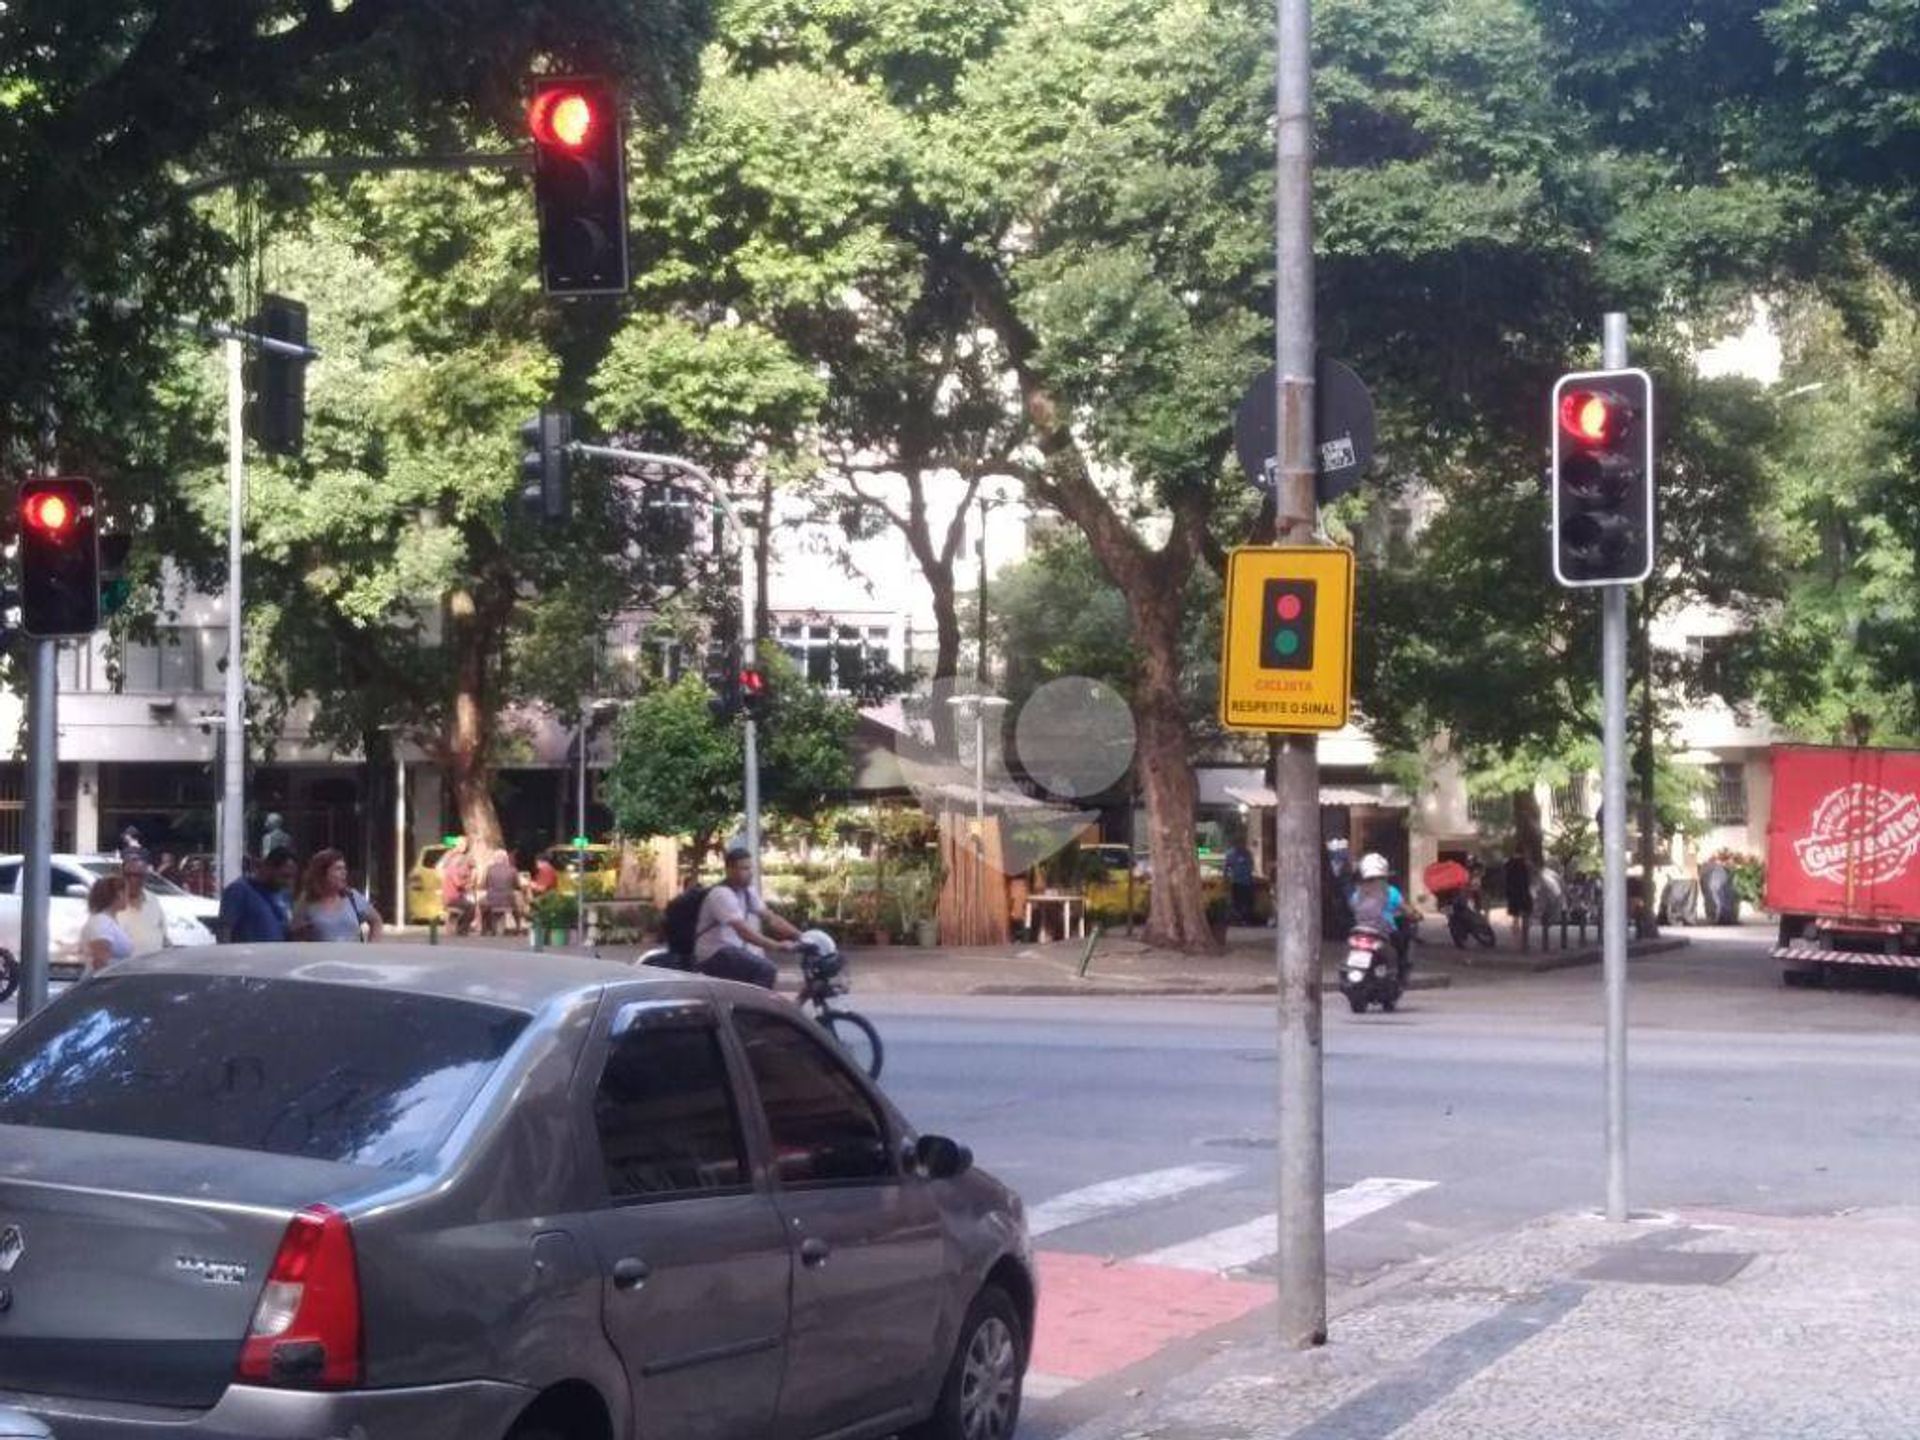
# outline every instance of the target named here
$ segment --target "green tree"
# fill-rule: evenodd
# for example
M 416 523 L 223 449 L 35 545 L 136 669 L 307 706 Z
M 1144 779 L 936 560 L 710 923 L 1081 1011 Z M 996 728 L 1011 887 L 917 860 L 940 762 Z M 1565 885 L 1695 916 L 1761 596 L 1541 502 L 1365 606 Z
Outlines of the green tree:
M 216 5 L 164 0 L 13 0 L 0 10 L 0 462 L 11 468 L 42 452 L 42 432 L 55 423 L 61 464 L 107 480 L 116 512 L 139 517 L 150 540 L 172 542 L 168 526 L 181 517 L 169 484 L 183 440 L 164 401 L 178 343 L 171 316 L 237 315 L 248 299 L 231 286 L 235 262 L 250 255 L 259 209 L 196 203 L 191 176 L 260 169 L 276 157 L 466 148 L 476 134 L 519 133 L 523 73 L 540 58 L 607 69 L 628 79 L 635 101 L 660 117 L 676 113 L 708 22 L 705 0 L 454 0 L 425 6 L 405 0 L 230 0 Z
M 618 830 L 635 837 L 684 836 L 690 840 L 689 868 L 697 872 L 704 857 L 741 815 L 744 805 L 743 731 L 738 724 L 715 720 L 709 707 L 710 693 L 697 677 L 688 676 L 673 686 L 651 690 L 625 709 L 618 726 L 616 756 L 605 783 Z M 778 659 L 767 664 L 774 704 L 759 734 L 763 809 L 793 819 L 810 819 L 852 782 L 849 743 L 857 714 L 851 705 L 806 682 L 791 666 Z

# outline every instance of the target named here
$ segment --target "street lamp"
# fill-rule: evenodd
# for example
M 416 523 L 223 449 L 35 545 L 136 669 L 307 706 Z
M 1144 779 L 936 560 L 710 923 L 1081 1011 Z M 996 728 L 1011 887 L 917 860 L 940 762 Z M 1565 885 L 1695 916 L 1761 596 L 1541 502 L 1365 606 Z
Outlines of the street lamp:
M 587 828 L 587 754 L 595 720 L 599 716 L 617 709 L 620 701 L 603 697 L 591 700 L 584 706 L 578 728 L 577 807 L 576 811 L 577 823 L 574 844 L 575 851 L 576 893 L 578 921 L 582 943 L 586 935 L 586 851 L 589 840 Z
M 1003 697 L 979 693 L 950 696 L 947 703 L 958 708 L 972 709 L 974 719 L 975 824 L 974 831 L 976 916 L 985 916 L 985 857 L 984 834 L 985 808 L 984 804 L 986 716 L 987 710 L 1002 711 L 1011 703 Z

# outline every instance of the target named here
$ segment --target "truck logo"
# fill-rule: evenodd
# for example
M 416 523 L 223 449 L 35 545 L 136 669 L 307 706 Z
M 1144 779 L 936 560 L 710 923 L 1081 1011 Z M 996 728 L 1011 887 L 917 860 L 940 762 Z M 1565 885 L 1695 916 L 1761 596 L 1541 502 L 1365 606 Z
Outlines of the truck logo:
M 1848 883 L 1850 870 L 1853 883 L 1869 885 L 1885 884 L 1902 876 L 1920 852 L 1920 795 L 1896 793 L 1877 786 L 1856 783 L 1831 791 L 1814 810 L 1807 837 L 1794 841 L 1794 849 L 1806 874 L 1840 884 Z

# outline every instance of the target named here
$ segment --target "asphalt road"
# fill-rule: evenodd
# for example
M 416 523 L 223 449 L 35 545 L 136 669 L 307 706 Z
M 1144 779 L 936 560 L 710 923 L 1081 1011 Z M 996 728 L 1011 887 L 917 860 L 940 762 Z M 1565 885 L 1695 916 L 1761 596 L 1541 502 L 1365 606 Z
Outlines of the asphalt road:
M 886 1087 L 921 1127 L 959 1137 L 1047 1218 L 1040 1244 L 1072 1278 L 1088 1270 L 1073 1257 L 1096 1257 L 1112 1268 L 1182 1264 L 1241 1282 L 1271 1281 L 1275 1074 L 1270 1000 L 886 998 L 861 1001 L 887 1038 Z M 1330 1283 L 1333 1297 L 1402 1266 L 1553 1212 L 1600 1206 L 1605 1172 L 1600 974 L 1585 971 L 1497 979 L 1411 995 L 1399 1015 L 1351 1017 L 1334 995 L 1325 1029 Z M 1630 1081 L 1630 1199 L 1635 1209 L 1704 1208 L 1787 1213 L 1920 1203 L 1920 1045 L 1913 1039 L 1920 1003 L 1911 993 L 1818 993 L 1782 989 L 1753 937 L 1707 945 L 1635 971 Z M 1084 1380 L 1074 1397 L 1035 1396 L 1023 1435 L 1056 1435 L 1110 1383 L 1107 1403 L 1122 1403 L 1127 1372 Z M 1092 1303 L 1070 1346 L 1101 1353 L 1115 1320 Z M 1060 1331 L 1036 1369 L 1075 1363 Z M 1202 1334 L 1198 1328 L 1161 1346 L 1164 1366 Z

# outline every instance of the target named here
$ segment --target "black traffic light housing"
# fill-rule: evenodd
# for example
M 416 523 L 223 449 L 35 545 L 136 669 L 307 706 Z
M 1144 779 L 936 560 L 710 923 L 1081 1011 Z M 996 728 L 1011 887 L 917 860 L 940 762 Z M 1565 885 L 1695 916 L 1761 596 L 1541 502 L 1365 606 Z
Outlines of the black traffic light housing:
M 550 522 L 565 522 L 571 515 L 569 446 L 572 442 L 573 420 L 569 411 L 544 406 L 538 415 L 520 425 L 523 450 L 520 466 L 520 502 L 523 513 Z
M 773 699 L 769 673 L 756 664 L 746 664 L 738 671 L 742 710 L 748 719 L 757 723 L 765 721 L 770 716 Z
M 1551 407 L 1553 568 L 1558 583 L 1570 587 L 1641 583 L 1652 573 L 1655 530 L 1653 430 L 1653 386 L 1645 370 L 1624 369 L 1563 375 L 1554 387 Z
M 20 566 L 20 598 L 23 632 L 38 638 L 71 638 L 92 635 L 100 626 L 99 552 L 95 487 L 92 481 L 73 477 L 28 480 L 19 487 L 17 508 Z
M 1307 671 L 1313 668 L 1317 589 L 1316 580 L 1295 579 L 1268 579 L 1264 583 L 1259 664 L 1262 669 L 1297 670 Z
M 629 273 L 624 144 L 618 91 L 605 77 L 541 77 L 533 83 L 528 119 L 534 145 L 534 184 L 539 230 L 541 276 L 546 293 L 559 296 L 621 293 L 629 287 Z
M 711 693 L 709 708 L 714 719 L 724 722 L 732 720 L 742 709 L 741 673 L 737 645 L 730 639 L 717 637 L 708 641 L 704 670 L 704 679 Z
M 264 451 L 282 455 L 298 455 L 304 441 L 306 358 L 250 345 L 245 363 L 244 386 L 247 398 L 245 414 L 246 431 Z M 307 307 L 297 300 L 270 294 L 262 297 L 261 307 L 245 326 L 251 334 L 304 347 L 307 342 Z

